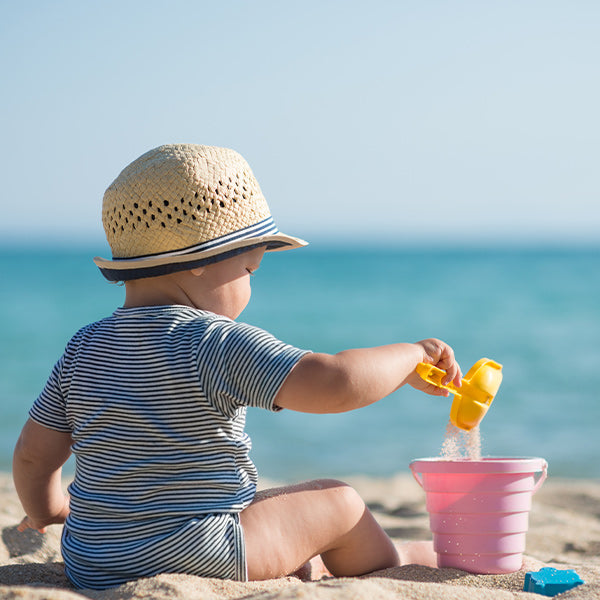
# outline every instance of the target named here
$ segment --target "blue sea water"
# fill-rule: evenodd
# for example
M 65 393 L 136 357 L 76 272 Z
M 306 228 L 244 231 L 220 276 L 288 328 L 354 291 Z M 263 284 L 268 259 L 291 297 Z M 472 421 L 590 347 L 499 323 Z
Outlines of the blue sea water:
M 540 456 L 548 459 L 551 475 L 600 478 L 600 248 L 520 249 L 513 248 L 436 250 L 424 251 L 402 248 L 313 248 L 267 255 L 253 282 L 253 298 L 240 319 L 264 328 L 289 343 L 324 352 L 439 336 L 453 346 L 464 373 L 481 356 L 504 364 L 504 381 L 481 427 L 483 454 L 498 456 Z M 31 250 L 0 249 L 0 470 L 9 471 L 12 451 L 29 409 L 70 336 L 83 325 L 106 315 L 123 302 L 124 288 L 106 282 L 91 261 L 94 249 L 78 248 L 67 251 L 50 247 Z M 275 414 L 250 409 L 247 424 L 254 443 L 253 456 L 262 476 L 288 481 L 311 477 L 363 474 L 385 476 L 408 471 L 408 463 L 414 458 L 439 455 L 452 401 L 404 388 L 370 407 L 339 415 L 308 415 L 285 411 Z

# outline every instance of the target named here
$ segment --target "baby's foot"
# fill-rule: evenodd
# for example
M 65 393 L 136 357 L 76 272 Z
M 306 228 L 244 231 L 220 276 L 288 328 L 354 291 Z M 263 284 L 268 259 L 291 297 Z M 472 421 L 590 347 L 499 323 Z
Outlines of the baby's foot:
M 315 557 L 306 563 L 291 575 L 298 577 L 303 581 L 315 581 L 325 577 L 331 577 L 331 573 L 328 571 L 319 555 Z
M 413 541 L 396 544 L 399 556 L 401 565 L 414 564 L 432 567 L 437 567 L 437 557 L 434 551 L 432 541 Z

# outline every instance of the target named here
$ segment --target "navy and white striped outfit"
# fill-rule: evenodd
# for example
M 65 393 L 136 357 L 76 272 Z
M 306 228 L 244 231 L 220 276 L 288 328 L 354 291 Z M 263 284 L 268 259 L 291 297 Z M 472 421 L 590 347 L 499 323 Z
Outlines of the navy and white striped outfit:
M 249 455 L 251 440 L 244 430 L 247 405 L 277 411 L 273 401 L 286 376 L 306 351 L 287 345 L 260 329 L 207 312 L 181 306 L 117 309 L 110 317 L 82 328 L 71 340 L 30 412 L 33 421 L 55 430 L 71 433 L 76 461 L 76 476 L 69 488 L 71 512 L 64 526 L 62 545 L 66 574 L 76 587 L 102 589 L 161 572 L 183 572 L 202 576 L 245 580 L 246 570 L 243 533 L 238 513 L 250 504 L 256 492 L 257 473 Z

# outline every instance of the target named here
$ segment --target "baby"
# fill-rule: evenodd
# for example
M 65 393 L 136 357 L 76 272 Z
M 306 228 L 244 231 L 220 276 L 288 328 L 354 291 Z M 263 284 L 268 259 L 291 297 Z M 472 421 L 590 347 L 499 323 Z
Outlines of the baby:
M 407 383 L 432 395 L 449 394 L 422 381 L 414 369 L 423 360 L 446 371 L 445 381 L 460 385 L 461 373 L 450 346 L 437 339 L 344 351 L 334 355 L 314 353 L 288 345 L 263 330 L 236 321 L 250 300 L 250 276 L 258 269 L 265 252 L 302 247 L 306 242 L 279 232 L 247 162 L 233 150 L 184 144 L 162 146 L 146 153 L 125 168 L 104 194 L 102 219 L 113 259 L 94 259 L 107 280 L 125 282 L 125 304 L 105 319 L 81 328 L 69 342 L 32 409 L 14 451 L 13 477 L 26 515 L 18 529 L 34 528 L 43 533 L 50 524 L 63 523 L 62 552 L 67 576 L 76 587 L 102 589 L 167 571 L 238 580 L 274 578 L 300 572 L 314 558 L 336 577 L 358 575 L 408 562 L 434 562 L 432 547 L 407 546 L 399 552 L 352 488 L 336 480 L 319 480 L 256 492 L 257 472 L 249 456 L 251 442 L 244 430 L 247 407 L 315 413 L 347 412 L 375 402 Z M 76 458 L 75 476 L 66 497 L 61 489 L 61 468 L 73 451 Z

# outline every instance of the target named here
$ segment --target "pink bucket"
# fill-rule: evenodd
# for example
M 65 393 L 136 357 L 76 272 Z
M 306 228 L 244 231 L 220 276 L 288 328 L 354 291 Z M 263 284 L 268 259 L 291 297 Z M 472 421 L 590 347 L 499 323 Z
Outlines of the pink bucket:
M 547 462 L 541 458 L 486 458 L 479 460 L 447 460 L 436 458 L 414 460 L 410 465 L 413 475 L 426 493 L 426 505 L 430 518 L 430 526 L 439 567 L 452 567 L 475 573 L 509 573 L 521 569 L 532 496 L 541 486 L 547 475 Z

